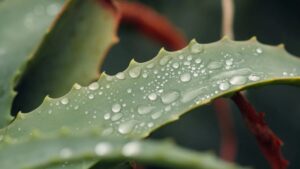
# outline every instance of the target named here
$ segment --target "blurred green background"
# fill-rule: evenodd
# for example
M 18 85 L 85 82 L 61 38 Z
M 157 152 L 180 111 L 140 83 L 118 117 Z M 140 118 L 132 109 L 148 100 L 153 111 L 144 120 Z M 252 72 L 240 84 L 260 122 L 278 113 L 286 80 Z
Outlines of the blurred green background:
M 284 43 L 288 51 L 295 55 L 300 56 L 300 0 L 235 0 L 235 22 L 234 26 L 235 38 L 238 40 L 246 40 L 255 35 L 260 42 L 276 45 L 280 43 Z M 259 111 L 266 112 L 266 119 L 270 126 L 280 137 L 284 142 L 283 152 L 285 156 L 290 162 L 289 169 L 296 169 L 300 168 L 300 160 L 296 159 L 300 151 L 299 147 L 300 139 L 300 107 L 299 103 L 300 93 L 300 89 L 292 86 L 287 86 L 275 85 L 248 90 L 247 96 Z M 165 16 L 184 33 L 188 40 L 196 38 L 198 42 L 205 43 L 216 41 L 220 39 L 221 25 L 221 4 L 220 0 L 141 0 L 139 1 L 152 7 L 160 13 Z M 198 109 L 185 115 L 178 121 L 162 128 L 150 136 L 157 139 L 166 138 L 172 138 L 178 143 L 183 146 L 203 151 L 208 150 L 218 153 L 220 144 L 219 129 L 214 108 L 210 105 Z M 142 35 L 131 25 L 122 24 L 118 34 L 121 42 L 112 48 L 104 65 L 103 69 L 109 74 L 114 74 L 125 69 L 128 65 L 131 58 L 141 62 L 154 57 L 162 45 L 153 41 Z M 254 138 L 249 132 L 245 126 L 237 108 L 232 104 L 236 132 L 238 137 L 238 149 L 237 162 L 243 165 L 253 166 L 260 169 L 269 168 L 266 161 L 261 154 Z

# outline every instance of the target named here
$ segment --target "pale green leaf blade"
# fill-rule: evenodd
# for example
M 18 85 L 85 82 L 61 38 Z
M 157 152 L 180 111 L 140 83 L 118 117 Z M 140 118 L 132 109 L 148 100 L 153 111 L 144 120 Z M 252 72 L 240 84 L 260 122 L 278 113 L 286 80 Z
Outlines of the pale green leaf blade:
M 1 167 L 13 169 L 33 169 L 58 168 L 64 168 L 72 166 L 87 168 L 93 162 L 99 161 L 103 163 L 108 162 L 114 162 L 117 164 L 125 160 L 134 160 L 141 163 L 150 164 L 175 168 L 206 169 L 234 169 L 243 168 L 233 164 L 227 163 L 218 159 L 211 153 L 200 153 L 178 147 L 170 142 L 146 141 L 133 141 L 114 139 L 99 139 L 99 135 L 83 135 L 79 137 L 72 137 L 64 135 L 51 138 L 41 138 L 37 137 L 25 142 L 13 143 L 13 140 L 6 140 L 6 142 L 1 144 L 0 151 L 0 159 Z M 26 152 L 26 154 L 20 153 L 21 152 Z
M 35 49 L 45 34 L 49 26 L 61 8 L 64 1 L 62 0 L 22 0 L 7 0 L 0 3 L 0 20 L 1 24 L 0 29 L 0 96 L 0 127 L 3 127 L 11 117 L 10 114 L 10 110 L 12 105 L 12 101 L 15 94 L 14 90 L 16 77 L 19 73 L 21 67 L 28 59 L 29 54 Z
M 113 4 L 109 4 L 110 1 L 92 0 L 71 0 L 66 6 L 64 11 L 54 24 L 40 46 L 34 54 L 32 59 L 27 65 L 24 73 L 17 89 L 19 92 L 16 98 L 17 105 L 17 110 L 29 111 L 38 106 L 47 94 L 53 97 L 58 97 L 67 93 L 75 82 L 85 86 L 92 81 L 99 78 L 99 68 L 102 63 L 107 52 L 112 45 L 117 42 L 116 31 L 119 20 L 118 12 L 114 8 Z
M 174 52 L 161 51 L 153 60 L 143 63 L 132 62 L 127 70 L 114 76 L 102 75 L 98 81 L 91 84 L 87 88 L 76 85 L 66 96 L 56 99 L 46 98 L 41 106 L 29 114 L 19 114 L 17 119 L 5 129 L 1 130 L 2 135 L 7 135 L 20 141 L 28 139 L 33 130 L 37 130 L 48 135 L 55 135 L 62 130 L 68 130 L 71 135 L 77 135 L 93 129 L 105 136 L 109 135 L 139 138 L 148 136 L 151 132 L 165 124 L 178 119 L 183 114 L 194 108 L 207 104 L 216 98 L 228 95 L 241 90 L 254 86 L 278 83 L 295 84 L 300 83 L 299 68 L 300 60 L 290 55 L 281 48 L 261 44 L 253 40 L 241 42 L 236 42 L 224 39 L 210 44 L 199 44 L 193 41 L 184 49 Z

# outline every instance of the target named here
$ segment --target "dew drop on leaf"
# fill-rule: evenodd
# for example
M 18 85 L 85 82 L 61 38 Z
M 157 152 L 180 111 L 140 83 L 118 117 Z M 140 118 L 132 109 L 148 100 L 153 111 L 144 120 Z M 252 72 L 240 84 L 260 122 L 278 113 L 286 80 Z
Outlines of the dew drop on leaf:
M 161 99 L 164 104 L 168 104 L 171 103 L 179 98 L 180 94 L 178 92 L 174 91 L 167 93 L 162 95 L 161 98 Z
M 135 78 L 139 77 L 139 76 L 141 72 L 141 68 L 140 67 L 137 67 L 130 69 L 129 72 L 130 77 Z
M 135 125 L 135 121 L 131 120 L 132 121 L 128 121 L 120 124 L 118 128 L 119 133 L 124 134 L 129 134 L 133 129 Z
M 155 107 L 151 106 L 139 106 L 137 109 L 138 113 L 142 115 L 145 114 L 147 114 L 152 111 Z
M 248 79 L 252 81 L 256 81 L 260 80 L 260 77 L 256 75 L 250 74 L 252 75 L 249 75 Z
M 106 142 L 102 142 L 98 143 L 95 147 L 95 150 L 94 150 L 97 155 L 99 156 L 103 156 L 109 154 L 112 150 L 112 145 L 110 143 Z
M 154 93 L 152 93 L 148 95 L 148 99 L 152 101 L 156 100 L 157 99 L 157 95 Z
M 191 77 L 190 73 L 185 73 L 180 76 L 180 79 L 182 82 L 186 82 L 190 81 Z
M 158 112 L 153 113 L 151 116 L 153 120 L 157 119 L 162 115 L 162 111 L 158 111 Z
M 141 148 L 141 144 L 139 142 L 135 141 L 134 142 L 130 142 L 124 145 L 124 147 L 122 149 L 122 154 L 127 157 L 135 156 L 139 154 L 140 153 L 142 149 Z
M 122 72 L 120 72 L 116 74 L 116 77 L 121 80 L 125 79 L 125 74 Z
M 69 103 L 69 102 L 68 98 L 63 98 L 62 100 L 61 98 L 61 103 L 65 105 Z
M 226 82 L 222 82 L 219 86 L 219 89 L 223 91 L 224 91 L 230 88 L 230 84 Z
M 179 66 L 179 63 L 176 62 L 172 64 L 172 67 L 175 69 L 179 68 L 180 64 Z
M 91 90 L 97 90 L 99 88 L 99 84 L 96 82 L 94 82 L 92 83 L 87 87 Z
M 199 58 L 197 58 L 195 61 L 195 63 L 199 64 L 203 61 Z
M 112 122 L 113 121 L 116 121 L 122 118 L 123 114 L 119 113 L 120 114 L 116 114 L 111 117 Z
M 104 116 L 105 121 L 106 120 L 110 119 L 111 116 L 110 113 L 106 113 Z
M 116 113 L 120 112 L 121 108 L 121 105 L 117 103 L 115 104 L 113 104 L 112 106 L 112 110 L 115 114 Z
M 262 49 L 261 48 L 257 48 L 256 51 L 256 52 L 260 54 L 263 53 Z
M 230 79 L 230 83 L 233 85 L 241 85 L 246 83 L 247 82 L 247 78 L 244 76 L 236 75 L 238 76 L 235 76 Z

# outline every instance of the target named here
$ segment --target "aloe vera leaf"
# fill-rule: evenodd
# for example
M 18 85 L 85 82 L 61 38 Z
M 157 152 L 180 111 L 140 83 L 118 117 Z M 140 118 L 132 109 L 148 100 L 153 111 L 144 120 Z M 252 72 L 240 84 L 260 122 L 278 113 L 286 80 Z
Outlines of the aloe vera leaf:
M 16 94 L 14 90 L 16 78 L 20 73 L 22 65 L 29 59 L 29 54 L 35 49 L 46 33 L 48 28 L 61 8 L 64 2 L 63 0 L 22 0 L 8 0 L 0 3 L 0 20 L 1 24 L 0 29 L 0 97 L 0 127 L 2 127 L 8 123 L 12 118 L 10 114 L 13 99 Z
M 119 19 L 118 13 L 110 1 L 98 0 L 70 0 L 64 10 L 64 11 L 54 24 L 40 46 L 34 54 L 32 59 L 27 64 L 21 79 L 17 88 L 19 92 L 16 98 L 16 111 L 21 110 L 27 112 L 38 106 L 47 94 L 53 97 L 59 97 L 67 93 L 75 82 L 82 85 L 86 85 L 99 78 L 99 68 L 103 61 L 109 48 L 118 41 L 116 34 L 116 30 L 118 25 Z

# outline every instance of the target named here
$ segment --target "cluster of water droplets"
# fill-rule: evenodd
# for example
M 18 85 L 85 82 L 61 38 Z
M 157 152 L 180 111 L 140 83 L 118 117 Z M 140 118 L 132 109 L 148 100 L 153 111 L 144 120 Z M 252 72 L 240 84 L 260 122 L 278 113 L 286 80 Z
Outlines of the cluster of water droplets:
M 56 107 L 58 109 L 65 109 L 78 112 L 81 116 L 83 115 L 81 123 L 86 123 L 90 126 L 100 126 L 102 135 L 145 135 L 154 128 L 163 124 L 167 121 L 177 119 L 180 114 L 193 107 L 197 104 L 204 104 L 223 93 L 264 79 L 266 75 L 256 71 L 247 66 L 244 57 L 240 57 L 241 54 L 237 52 L 215 51 L 212 49 L 206 49 L 201 45 L 196 43 L 190 45 L 189 48 L 175 52 L 160 52 L 159 56 L 148 62 L 138 64 L 132 63 L 126 71 L 118 73 L 115 76 L 103 75 L 98 82 L 91 83 L 88 87 L 74 86 L 74 91 L 70 92 L 70 97 L 66 96 L 58 100 L 53 101 L 50 106 Z M 107 153 L 111 148 L 105 144 L 101 144 L 96 148 L 99 155 Z M 247 49 L 245 48 L 240 50 L 241 53 L 248 50 L 253 51 L 253 55 L 258 55 L 263 53 L 263 49 L 259 48 L 253 49 Z M 53 113 L 54 111 L 49 112 L 49 114 Z

